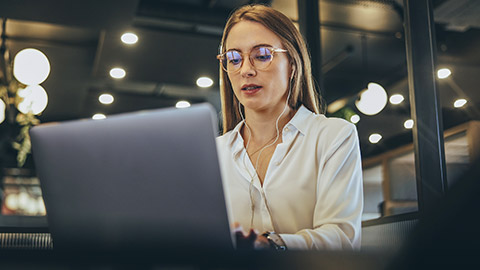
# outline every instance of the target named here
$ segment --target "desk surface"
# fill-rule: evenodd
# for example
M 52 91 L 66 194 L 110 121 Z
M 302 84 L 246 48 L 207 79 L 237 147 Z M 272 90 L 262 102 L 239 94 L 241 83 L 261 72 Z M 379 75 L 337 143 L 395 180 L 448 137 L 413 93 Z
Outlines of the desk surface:
M 102 253 L 76 252 L 35 251 L 17 250 L 2 250 L 0 254 L 0 269 L 7 269 L 71 269 L 75 267 L 110 269 L 120 268 L 125 269 L 156 269 L 164 266 L 170 269 L 303 269 L 365 269 L 372 270 L 385 268 L 391 256 L 384 254 L 357 252 L 329 252 L 299 251 L 277 252 L 270 251 L 220 252 L 158 252 Z

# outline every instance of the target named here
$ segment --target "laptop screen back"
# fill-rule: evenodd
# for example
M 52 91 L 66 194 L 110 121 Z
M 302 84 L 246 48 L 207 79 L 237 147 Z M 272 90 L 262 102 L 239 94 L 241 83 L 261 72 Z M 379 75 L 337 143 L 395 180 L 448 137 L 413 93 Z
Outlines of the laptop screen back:
M 215 143 L 217 125 L 214 108 L 207 104 L 200 104 L 187 109 L 177 109 L 173 108 L 111 116 L 103 120 L 81 120 L 55 124 L 46 124 L 32 128 L 31 135 L 34 161 L 41 184 L 49 225 L 55 249 L 123 250 L 128 249 L 233 249 Z

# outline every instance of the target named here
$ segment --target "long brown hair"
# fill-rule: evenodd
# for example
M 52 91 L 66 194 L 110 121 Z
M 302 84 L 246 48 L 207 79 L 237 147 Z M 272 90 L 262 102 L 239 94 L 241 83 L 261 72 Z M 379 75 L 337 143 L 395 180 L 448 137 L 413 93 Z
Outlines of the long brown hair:
M 240 8 L 231 14 L 225 26 L 220 46 L 220 54 L 225 52 L 225 43 L 229 33 L 233 26 L 243 20 L 253 21 L 261 24 L 273 32 L 280 38 L 283 45 L 287 51 L 288 56 L 293 68 L 293 75 L 290 83 L 291 91 L 291 96 L 289 100 L 289 106 L 296 111 L 302 104 L 310 110 L 316 113 L 320 113 L 319 102 L 312 74 L 310 56 L 305 43 L 301 35 L 290 19 L 280 12 L 270 7 L 262 5 L 248 5 Z M 222 107 L 223 123 L 223 134 L 233 129 L 242 119 L 239 112 L 238 101 L 234 93 L 227 73 L 220 66 L 220 90 Z

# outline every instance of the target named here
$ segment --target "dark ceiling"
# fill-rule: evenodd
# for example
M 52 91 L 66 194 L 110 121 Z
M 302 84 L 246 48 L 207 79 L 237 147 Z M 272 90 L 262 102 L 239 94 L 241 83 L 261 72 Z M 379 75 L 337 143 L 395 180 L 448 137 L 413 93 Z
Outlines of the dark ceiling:
M 95 113 L 111 114 L 172 106 L 181 98 L 194 103 L 209 101 L 219 110 L 218 67 L 216 56 L 223 26 L 230 12 L 241 5 L 257 2 L 267 3 L 283 12 L 294 21 L 298 22 L 297 1 L 281 0 L 266 1 L 228 0 L 124 0 L 120 1 L 106 0 L 63 1 L 59 0 L 1 0 L 0 5 L 0 17 L 7 19 L 5 35 L 8 49 L 12 56 L 22 49 L 29 47 L 40 49 L 48 56 L 52 68 L 49 78 L 42 84 L 49 95 L 48 107 L 39 118 L 43 122 L 60 121 L 91 117 Z M 389 95 L 399 92 L 405 96 L 405 102 L 396 106 L 390 104 L 377 116 L 362 115 L 358 127 L 363 157 L 368 157 L 410 142 L 412 138 L 411 131 L 404 128 L 403 123 L 409 116 L 409 111 L 402 0 L 320 0 L 320 17 L 323 88 L 322 93 L 328 104 L 340 99 L 349 99 L 350 108 L 356 110 L 351 101 L 371 80 L 382 84 Z M 451 78 L 438 82 L 443 111 L 444 127 L 448 128 L 472 119 L 478 119 L 480 74 L 480 0 L 443 0 L 434 1 L 439 67 L 449 67 L 452 71 Z M 131 46 L 121 43 L 120 35 L 130 30 L 139 36 L 138 43 Z M 195 83 L 199 76 L 207 76 L 213 79 L 214 85 L 208 89 L 198 88 Z M 119 66 L 126 70 L 126 78 L 119 80 L 109 77 L 109 69 Z M 111 106 L 98 103 L 98 95 L 105 92 L 113 93 L 115 101 Z M 467 98 L 468 104 L 464 109 L 453 109 L 453 101 L 459 97 Z M 368 135 L 374 132 L 382 134 L 383 140 L 374 146 L 368 142 Z

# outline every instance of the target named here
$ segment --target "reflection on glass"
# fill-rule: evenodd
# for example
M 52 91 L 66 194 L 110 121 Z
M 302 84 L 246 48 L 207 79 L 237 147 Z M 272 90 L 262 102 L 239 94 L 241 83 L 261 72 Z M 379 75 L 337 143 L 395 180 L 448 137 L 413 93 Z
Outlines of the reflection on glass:
M 1 215 L 13 215 L 36 216 L 42 216 L 46 214 L 45 206 L 43 202 L 41 190 L 38 178 L 27 176 L 14 176 L 8 175 L 3 178 L 3 196 L 1 206 Z
M 469 167 L 470 163 L 470 156 L 468 146 L 467 132 L 466 131 L 450 136 L 445 139 L 445 155 L 447 170 L 447 182 L 449 187 L 456 182 L 458 178 L 461 178 L 462 174 L 466 172 Z
M 380 164 L 367 168 L 363 169 L 363 177 L 364 199 L 364 210 L 362 216 L 362 220 L 366 220 L 373 219 L 380 217 L 383 213 L 383 193 L 382 189 L 383 175 L 383 170 L 381 164 Z

